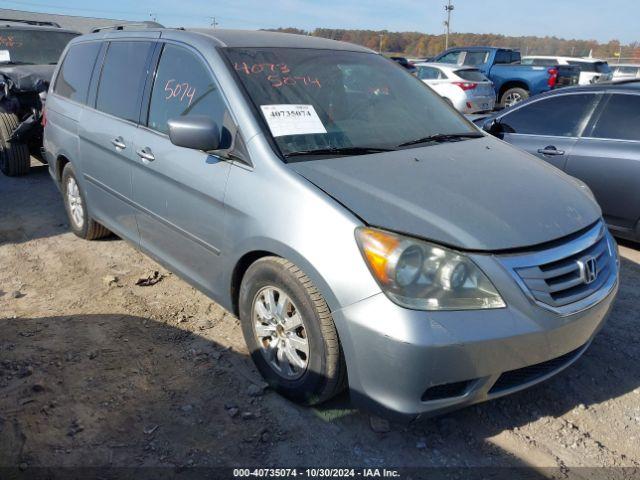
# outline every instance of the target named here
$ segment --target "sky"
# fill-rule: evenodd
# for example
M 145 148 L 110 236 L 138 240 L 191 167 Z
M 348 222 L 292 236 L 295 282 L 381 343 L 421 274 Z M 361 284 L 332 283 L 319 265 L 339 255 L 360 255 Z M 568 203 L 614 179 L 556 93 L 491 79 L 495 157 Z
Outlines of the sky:
M 442 33 L 446 0 L 226 0 L 222 1 L 208 0 L 102 0 L 44 0 L 6 1 L 2 0 L 0 7 L 65 14 L 114 18 L 126 20 L 145 20 L 154 17 L 165 26 L 209 26 L 215 16 L 218 28 L 242 28 L 251 29 L 285 27 L 294 27 L 311 30 L 317 27 L 367 29 L 397 31 L 417 31 L 427 33 Z M 453 32 L 470 33 L 498 33 L 508 35 L 558 36 L 562 38 L 593 39 L 603 42 L 616 39 L 626 44 L 640 40 L 640 0 L 452 0 L 454 8 L 451 24 Z

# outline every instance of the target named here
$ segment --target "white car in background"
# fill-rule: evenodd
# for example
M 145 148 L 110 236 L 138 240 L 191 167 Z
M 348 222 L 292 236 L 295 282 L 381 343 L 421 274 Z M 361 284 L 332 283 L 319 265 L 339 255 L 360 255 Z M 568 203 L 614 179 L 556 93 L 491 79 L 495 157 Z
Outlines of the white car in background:
M 586 57 L 539 56 L 526 56 L 522 58 L 521 63 L 527 65 L 532 65 L 545 66 L 554 64 L 561 65 L 572 65 L 580 68 L 579 84 L 583 85 L 609 81 L 613 79 L 613 74 L 607 61 L 599 59 Z
M 461 112 L 467 114 L 490 111 L 494 109 L 496 101 L 496 96 L 493 84 L 480 70 L 468 67 L 438 63 L 415 63 L 417 69 L 416 76 Z
M 610 66 L 613 72 L 613 81 L 627 80 L 640 79 L 640 65 L 636 64 L 615 64 Z

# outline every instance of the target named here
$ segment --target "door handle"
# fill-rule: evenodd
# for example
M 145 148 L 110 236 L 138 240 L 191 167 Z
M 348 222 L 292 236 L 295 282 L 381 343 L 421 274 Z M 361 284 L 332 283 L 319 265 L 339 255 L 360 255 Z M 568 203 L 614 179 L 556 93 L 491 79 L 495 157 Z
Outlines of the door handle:
M 126 145 L 124 142 L 123 138 L 120 136 L 119 136 L 111 140 L 112 145 L 119 149 L 126 149 Z
M 144 161 L 151 162 L 155 160 L 155 155 L 154 157 L 153 153 L 146 147 L 136 151 L 136 154 Z
M 543 149 L 538 149 L 538 153 L 549 156 L 555 156 L 564 155 L 566 151 L 562 150 L 558 150 L 555 146 L 548 146 Z

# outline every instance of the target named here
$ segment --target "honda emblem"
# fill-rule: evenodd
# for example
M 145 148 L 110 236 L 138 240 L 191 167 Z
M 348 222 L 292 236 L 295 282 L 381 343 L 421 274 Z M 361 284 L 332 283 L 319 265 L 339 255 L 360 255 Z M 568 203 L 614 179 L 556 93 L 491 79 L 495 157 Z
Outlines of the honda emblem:
M 577 261 L 580 277 L 584 284 L 590 284 L 594 282 L 597 278 L 598 273 L 597 266 L 597 262 L 596 257 L 590 256 L 581 259 Z

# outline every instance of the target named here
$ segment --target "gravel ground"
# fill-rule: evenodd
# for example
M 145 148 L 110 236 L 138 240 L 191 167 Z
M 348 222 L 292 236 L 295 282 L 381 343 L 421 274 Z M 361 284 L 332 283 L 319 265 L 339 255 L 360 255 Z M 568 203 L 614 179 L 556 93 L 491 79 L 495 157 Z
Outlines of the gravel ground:
M 607 325 L 579 362 L 551 380 L 516 395 L 410 425 L 390 424 L 349 406 L 347 395 L 322 408 L 303 409 L 264 389 L 246 351 L 237 319 L 197 291 L 117 238 L 92 243 L 69 234 L 61 199 L 42 165 L 23 178 L 0 178 L 0 466 L 19 466 L 23 469 L 42 466 L 171 466 L 180 470 L 195 466 L 276 466 L 299 465 L 334 466 L 515 466 L 554 467 L 554 472 L 587 474 L 585 467 L 633 467 L 629 470 L 611 469 L 609 475 L 623 477 L 640 467 L 640 245 L 622 245 L 622 278 L 619 296 Z M 153 277 L 156 271 L 160 280 L 152 286 L 136 286 L 140 278 Z

